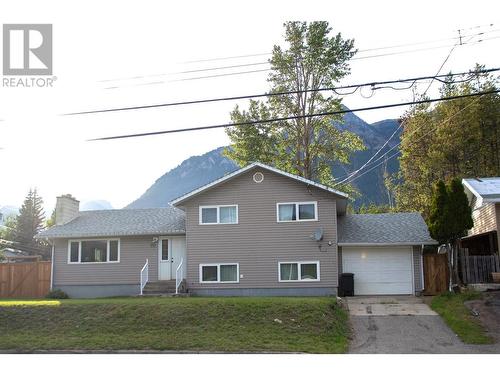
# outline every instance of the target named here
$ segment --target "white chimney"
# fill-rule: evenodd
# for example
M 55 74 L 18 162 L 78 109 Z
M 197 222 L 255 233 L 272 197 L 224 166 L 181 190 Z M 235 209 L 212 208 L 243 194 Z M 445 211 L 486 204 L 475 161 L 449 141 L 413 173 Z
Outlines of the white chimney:
M 71 221 L 78 216 L 79 210 L 79 203 L 81 203 L 69 194 L 66 194 L 61 196 L 57 197 L 56 207 L 55 222 L 56 225 L 63 225 Z

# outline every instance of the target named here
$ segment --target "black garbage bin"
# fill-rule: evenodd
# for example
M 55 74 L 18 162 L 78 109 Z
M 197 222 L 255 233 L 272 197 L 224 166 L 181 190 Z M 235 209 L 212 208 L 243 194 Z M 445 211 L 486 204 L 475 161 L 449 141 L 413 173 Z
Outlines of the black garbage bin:
M 339 284 L 339 294 L 341 297 L 348 296 L 354 296 L 354 274 L 352 273 L 342 273 L 340 277 Z

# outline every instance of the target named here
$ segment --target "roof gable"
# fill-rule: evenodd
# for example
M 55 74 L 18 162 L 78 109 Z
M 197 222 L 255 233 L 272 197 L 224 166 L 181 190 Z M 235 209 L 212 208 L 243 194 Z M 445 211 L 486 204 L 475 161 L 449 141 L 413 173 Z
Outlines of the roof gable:
M 214 188 L 219 185 L 240 175 L 257 167 L 259 167 L 280 175 L 290 178 L 308 185 L 313 186 L 331 193 L 342 199 L 347 200 L 348 195 L 342 192 L 324 185 L 302 177 L 289 173 L 259 162 L 256 162 L 230 173 L 225 176 L 213 181 L 171 201 L 171 205 L 178 205 L 207 190 Z

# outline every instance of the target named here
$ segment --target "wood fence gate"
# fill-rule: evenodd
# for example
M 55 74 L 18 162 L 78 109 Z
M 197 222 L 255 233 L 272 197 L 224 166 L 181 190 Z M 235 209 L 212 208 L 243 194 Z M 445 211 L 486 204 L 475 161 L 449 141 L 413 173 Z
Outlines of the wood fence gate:
M 448 262 L 446 254 L 426 254 L 423 256 L 424 270 L 424 288 L 425 286 L 424 294 L 429 295 L 436 295 L 444 292 L 448 290 L 449 274 Z
M 51 265 L 51 261 L 39 261 L 41 262 L 17 263 L 8 263 L 0 264 L 0 298 L 42 298 L 50 291 Z

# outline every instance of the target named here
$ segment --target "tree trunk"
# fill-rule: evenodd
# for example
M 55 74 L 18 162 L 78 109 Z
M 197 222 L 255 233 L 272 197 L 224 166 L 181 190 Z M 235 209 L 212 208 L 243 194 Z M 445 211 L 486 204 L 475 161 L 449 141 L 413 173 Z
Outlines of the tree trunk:
M 453 285 L 458 285 L 462 284 L 462 283 L 459 276 L 458 269 L 458 258 L 459 244 L 459 240 L 457 239 L 452 241 L 451 246 L 451 252 L 450 257 L 451 257 L 450 261 L 452 266 L 450 272 L 451 270 L 451 279 Z

